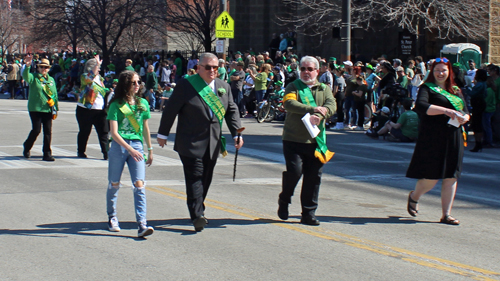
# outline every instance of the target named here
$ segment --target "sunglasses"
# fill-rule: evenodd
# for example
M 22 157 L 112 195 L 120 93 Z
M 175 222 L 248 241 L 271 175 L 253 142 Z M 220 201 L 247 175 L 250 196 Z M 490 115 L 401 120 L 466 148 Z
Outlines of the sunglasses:
M 140 85 L 140 81 L 131 81 L 132 84 Z
M 307 70 L 307 71 L 311 72 L 316 70 L 315 68 L 311 67 L 306 67 L 308 68 L 304 67 L 300 67 L 300 71 L 301 71 L 303 72 Z
M 44 69 L 48 69 L 51 67 L 45 66 L 39 66 L 39 68 Z
M 437 63 L 444 62 L 442 63 L 447 63 L 450 61 L 446 58 L 436 58 L 435 61 Z
M 219 66 L 203 65 L 199 65 L 203 67 L 204 67 L 205 70 L 210 71 L 213 69 L 214 71 L 217 70 L 218 70 Z

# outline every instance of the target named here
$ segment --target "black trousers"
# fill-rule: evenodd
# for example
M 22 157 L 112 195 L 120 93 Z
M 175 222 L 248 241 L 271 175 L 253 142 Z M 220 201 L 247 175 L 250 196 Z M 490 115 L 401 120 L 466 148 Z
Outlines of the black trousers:
M 314 215 L 318 205 L 319 190 L 321 182 L 322 169 L 323 165 L 314 155 L 317 145 L 316 143 L 310 144 L 300 143 L 288 141 L 283 141 L 283 151 L 286 164 L 286 171 L 283 172 L 282 185 L 282 191 L 279 196 L 280 199 L 285 202 L 290 203 L 296 186 L 303 174 L 302 188 L 300 197 L 302 209 L 302 215 Z
M 105 110 L 101 110 L 89 109 L 77 106 L 76 113 L 76 117 L 79 127 L 79 131 L 77 139 L 77 149 L 78 153 L 85 153 L 89 136 L 91 134 L 92 126 L 94 126 L 98 137 L 102 153 L 107 153 L 108 149 L 108 145 L 109 139 L 108 137 L 109 127 L 107 119 L 106 120 L 107 115 Z
M 364 114 L 365 106 L 365 101 L 363 100 L 361 101 L 354 101 L 354 105 L 355 109 L 357 112 L 358 119 L 357 120 L 357 126 L 363 128 L 364 122 L 364 118 L 365 118 Z
M 337 122 L 339 123 L 343 123 L 344 121 L 344 103 L 345 97 L 343 93 L 337 93 L 335 96 L 337 108 Z
M 204 215 L 205 206 L 204 201 L 207 195 L 212 179 L 214 169 L 218 158 L 211 160 L 209 150 L 208 148 L 203 158 L 195 158 L 183 156 L 179 154 L 181 160 L 183 164 L 185 178 L 187 199 L 187 206 L 190 214 L 190 218 L 193 220 Z
M 23 145 L 26 151 L 30 151 L 32 148 L 39 134 L 40 134 L 42 125 L 43 125 L 43 148 L 42 150 L 44 155 L 51 156 L 51 147 L 50 149 L 51 141 L 52 115 L 52 113 L 40 112 L 30 112 L 29 113 L 32 125 L 32 129 Z

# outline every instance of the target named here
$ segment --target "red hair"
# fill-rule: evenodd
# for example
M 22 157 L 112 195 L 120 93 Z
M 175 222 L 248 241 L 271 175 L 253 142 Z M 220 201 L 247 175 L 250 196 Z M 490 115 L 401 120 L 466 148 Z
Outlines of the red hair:
M 438 64 L 442 64 L 447 66 L 448 68 L 448 76 L 445 82 L 445 90 L 452 94 L 460 96 L 458 95 L 454 89 L 453 86 L 457 86 L 456 85 L 454 81 L 454 74 L 452 70 L 452 66 L 450 61 L 445 58 L 440 58 L 442 59 L 438 62 L 434 61 L 430 69 L 430 72 L 425 82 L 435 83 L 436 80 L 433 73 L 434 69 Z M 446 59 L 447 61 L 446 63 L 442 60 Z

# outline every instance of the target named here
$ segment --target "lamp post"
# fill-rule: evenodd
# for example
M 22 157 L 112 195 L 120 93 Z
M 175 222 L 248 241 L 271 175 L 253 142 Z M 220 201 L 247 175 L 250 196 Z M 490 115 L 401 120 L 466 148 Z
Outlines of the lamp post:
M 342 44 L 341 53 L 341 61 L 351 60 L 351 0 L 342 0 L 342 7 L 341 40 Z

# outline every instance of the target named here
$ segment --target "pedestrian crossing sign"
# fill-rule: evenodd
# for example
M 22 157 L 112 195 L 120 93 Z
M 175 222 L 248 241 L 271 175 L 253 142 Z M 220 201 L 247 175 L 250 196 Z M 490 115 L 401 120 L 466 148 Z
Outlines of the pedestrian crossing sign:
M 234 38 L 234 21 L 232 17 L 230 16 L 228 12 L 224 11 L 216 18 L 215 24 L 216 38 Z

